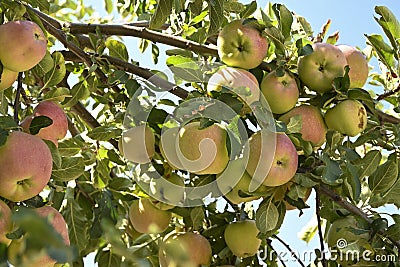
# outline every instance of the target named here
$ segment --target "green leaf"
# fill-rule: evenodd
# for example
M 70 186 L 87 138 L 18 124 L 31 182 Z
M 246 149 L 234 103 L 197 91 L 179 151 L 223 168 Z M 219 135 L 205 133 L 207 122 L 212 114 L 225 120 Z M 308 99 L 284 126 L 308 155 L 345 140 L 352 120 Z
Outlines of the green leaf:
M 393 46 L 393 48 L 397 49 L 398 44 L 400 40 L 400 24 L 395 15 L 391 11 L 391 10 L 384 6 L 376 6 L 375 8 L 375 12 L 382 17 L 378 18 L 375 17 L 375 19 L 380 25 Z
M 302 126 L 302 122 L 301 115 L 298 115 L 291 117 L 289 123 L 287 125 L 287 132 L 290 133 L 300 133 Z
M 60 83 L 64 78 L 66 73 L 65 61 L 63 55 L 59 52 L 53 52 L 52 56 L 54 63 L 52 69 L 45 74 L 43 78 L 43 82 L 44 82 L 43 88 L 51 87 L 56 85 Z
M 58 87 L 56 88 L 51 90 L 46 93 L 43 98 L 44 100 L 48 100 L 57 102 L 61 102 L 65 101 L 65 98 L 67 98 L 71 97 L 69 88 L 64 87 Z
M 72 87 L 70 93 L 72 96 L 72 97 L 63 102 L 62 105 L 65 107 L 71 107 L 78 103 L 80 100 L 85 99 L 90 96 L 90 91 L 88 87 L 88 85 L 86 81 L 80 81 Z
M 179 78 L 189 82 L 198 82 L 203 80 L 203 70 L 201 70 L 199 64 L 191 59 L 186 57 L 180 56 L 171 56 L 167 58 L 166 63 L 174 74 L 176 76 Z
M 18 124 L 15 121 L 11 116 L 0 116 L 0 128 L 2 129 L 9 130 L 18 128 Z
M 283 35 L 285 40 L 290 40 L 291 36 L 290 34 L 291 32 L 291 28 L 293 21 L 293 17 L 291 12 L 287 9 L 285 5 L 281 4 L 273 4 L 273 9 L 277 18 L 278 18 L 279 24 L 279 28 Z
M 42 140 L 46 143 L 50 150 L 52 157 L 54 166 L 55 165 L 58 169 L 59 167 L 60 169 L 62 160 L 60 154 L 56 145 L 51 141 L 47 140 Z
M 48 13 L 50 9 L 50 3 L 49 1 L 37 0 L 30 0 L 26 1 L 26 2 L 30 3 L 32 7 L 37 7 L 42 11 L 46 11 L 44 12 Z
M 349 89 L 347 92 L 348 98 L 357 100 L 362 101 L 373 102 L 373 100 L 369 92 L 363 89 L 359 88 L 355 88 L 353 89 Z
M 62 160 L 61 167 L 56 169 L 53 169 L 52 174 L 53 179 L 60 181 L 66 182 L 77 178 L 83 174 L 85 170 L 85 163 L 83 158 L 79 157 L 63 157 Z
M 276 53 L 280 55 L 285 55 L 285 48 L 284 41 L 285 43 L 285 38 L 279 29 L 276 28 L 272 26 L 266 28 L 265 31 L 266 36 L 273 42 L 276 48 Z
M 386 192 L 391 186 L 393 186 L 396 181 L 398 177 L 398 165 L 396 160 L 392 160 L 389 158 L 386 162 L 378 167 L 372 174 L 369 178 L 368 180 L 368 184 L 370 189 L 374 194 L 378 194 Z
M 105 44 L 109 51 L 109 55 L 113 57 L 119 58 L 125 61 L 129 61 L 129 57 L 127 49 L 124 43 L 120 42 L 120 41 L 108 38 Z
M 193 228 L 196 230 L 202 229 L 204 221 L 205 217 L 203 208 L 204 207 L 200 206 L 192 209 L 190 213 L 190 217 L 192 221 Z
M 365 35 L 367 38 L 372 47 L 374 48 L 377 53 L 379 58 L 387 68 L 393 72 L 392 69 L 395 63 L 394 56 L 394 52 L 391 46 L 384 42 L 383 37 L 380 35 L 373 34 L 375 35 Z
M 35 135 L 39 133 L 40 129 L 47 127 L 53 124 L 53 120 L 50 118 L 46 116 L 35 116 L 32 120 L 30 124 L 29 129 L 30 134 Z
M 88 137 L 95 140 L 102 141 L 107 141 L 114 138 L 120 137 L 122 133 L 122 130 L 115 127 L 112 127 L 100 126 L 95 128 L 87 134 Z
M 376 150 L 371 150 L 365 155 L 361 161 L 360 160 L 361 170 L 359 176 L 360 180 L 361 180 L 365 177 L 370 176 L 378 167 L 382 158 L 380 151 Z
M 47 51 L 44 58 L 32 69 L 39 77 L 43 77 L 46 73 L 53 69 L 54 65 L 54 61 L 50 53 Z
M 243 18 L 247 18 L 251 16 L 257 9 L 257 2 L 255 1 L 253 1 L 249 4 L 247 4 L 245 9 L 241 12 L 240 11 L 240 16 L 243 20 Z
M 326 154 L 324 154 L 322 159 L 326 165 L 323 170 L 322 176 L 322 180 L 326 183 L 332 185 L 338 185 L 336 184 L 343 182 L 339 179 L 342 173 L 339 163 L 333 160 Z
M 0 129 L 0 147 L 6 143 L 9 133 L 9 132 L 1 128 Z
M 208 3 L 209 16 L 210 24 L 208 31 L 208 35 L 210 35 L 218 31 L 220 28 L 224 19 L 223 11 L 224 9 L 224 1 L 222 0 L 209 0 Z
M 265 233 L 272 230 L 277 226 L 279 218 L 279 212 L 277 208 L 274 203 L 271 202 L 271 199 L 265 199 L 260 205 L 256 212 L 256 222 L 257 228 L 261 231 L 259 232 Z
M 169 0 L 158 0 L 157 2 L 156 9 L 150 20 L 150 28 L 153 29 L 159 29 L 167 20 L 170 14 L 172 14 L 173 1 Z
M 114 6 L 113 0 L 104 0 L 105 8 L 108 14 L 111 14 L 113 10 L 113 4 Z
M 75 199 L 69 198 L 67 201 L 66 207 L 63 211 L 63 215 L 68 225 L 68 231 L 71 244 L 77 247 L 80 252 L 86 249 L 89 238 L 88 234 L 87 219 L 85 213 L 83 209 L 80 205 Z

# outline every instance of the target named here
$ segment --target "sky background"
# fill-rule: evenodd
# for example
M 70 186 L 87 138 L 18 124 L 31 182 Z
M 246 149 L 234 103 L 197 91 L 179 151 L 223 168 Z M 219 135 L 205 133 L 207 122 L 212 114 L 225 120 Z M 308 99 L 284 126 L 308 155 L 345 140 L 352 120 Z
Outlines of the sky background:
M 275 2 L 285 4 L 288 9 L 306 18 L 311 25 L 315 33 L 319 32 L 323 24 L 329 19 L 331 19 L 331 26 L 328 32 L 328 36 L 336 31 L 339 31 L 340 37 L 338 43 L 360 47 L 362 50 L 366 45 L 366 39 L 364 34 L 383 34 L 382 30 L 374 19 L 375 14 L 374 7 L 381 5 L 387 6 L 396 16 L 400 21 L 400 6 L 399 1 L 393 0 L 382 0 L 378 1 L 366 0 L 361 1 L 349 0 L 333 0 L 329 1 L 313 0 L 287 0 Z M 317 236 L 308 244 L 298 239 L 297 235 L 306 224 L 312 219 L 315 212 L 314 205 L 315 199 L 313 193 L 307 203 L 312 207 L 308 210 L 304 210 L 304 214 L 299 218 L 299 211 L 291 211 L 287 213 L 279 235 L 283 239 L 289 243 L 292 249 L 300 253 L 307 251 L 311 251 L 319 247 L 319 242 Z M 149 48 L 144 54 L 140 54 L 138 48 L 137 39 L 133 38 L 125 38 L 130 55 L 135 61 L 139 61 L 141 66 L 151 68 L 160 68 L 161 65 L 154 66 L 151 59 L 151 52 Z M 99 0 L 83 0 L 84 5 L 90 5 L 94 7 L 100 16 L 105 16 L 103 1 Z M 92 255 L 85 260 L 85 266 L 95 266 Z M 287 250 L 276 242 L 274 242 L 275 249 L 285 252 Z M 269 1 L 263 0 L 257 1 L 259 7 L 265 7 Z M 299 266 L 297 262 L 288 261 L 285 266 Z M 376 68 L 371 71 L 378 71 L 376 62 L 369 63 Z M 120 18 L 116 16 L 114 21 L 120 21 Z M 369 89 L 377 89 L 373 87 L 365 86 Z M 244 3 L 248 3 L 251 1 L 242 1 L 238 1 Z M 164 61 L 161 57 L 160 63 Z M 308 264 L 309 260 L 304 262 Z

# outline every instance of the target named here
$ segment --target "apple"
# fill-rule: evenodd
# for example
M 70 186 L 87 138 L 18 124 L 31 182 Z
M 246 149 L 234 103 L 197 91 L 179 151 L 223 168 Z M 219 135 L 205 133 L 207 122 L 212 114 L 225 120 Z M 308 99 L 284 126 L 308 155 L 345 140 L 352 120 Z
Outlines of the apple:
M 217 175 L 217 184 L 219 189 L 230 202 L 234 204 L 239 204 L 243 202 L 247 202 L 261 198 L 258 195 L 242 197 L 239 192 L 247 193 L 251 194 L 250 185 L 252 177 L 245 170 L 246 166 L 246 162 L 243 158 L 239 158 L 234 160 L 230 162 L 226 168 L 223 173 Z M 256 191 L 258 192 L 263 190 L 264 186 L 260 186 Z
M 357 248 L 361 249 L 363 244 L 368 242 L 369 238 L 369 231 L 364 227 L 352 216 L 347 216 L 333 221 L 329 228 L 327 235 L 327 243 L 333 257 L 337 257 L 337 262 L 341 264 L 341 266 L 353 266 L 356 261 L 361 260 L 360 264 L 362 264 L 362 252 L 359 253 L 359 258 L 355 257 L 358 254 L 346 253 L 347 250 L 352 250 L 350 251 L 359 250 Z M 366 265 L 360 265 L 363 266 L 368 266 Z
M 5 68 L 15 72 L 22 72 L 31 69 L 41 61 L 45 55 L 47 50 L 47 39 L 40 27 L 36 23 L 29 21 L 23 20 L 21 21 L 13 21 L 0 25 L 0 60 Z
M 340 77 L 344 75 L 344 67 L 348 64 L 345 56 L 339 48 L 331 44 L 325 43 L 315 43 L 312 45 L 313 53 L 300 57 L 298 61 L 298 75 L 301 80 L 310 90 L 315 91 L 321 94 L 333 90 L 332 82 L 336 77 Z
M 38 116 L 45 116 L 50 118 L 53 122 L 50 126 L 42 128 L 40 130 L 36 135 L 41 138 L 47 140 L 52 141 L 58 147 L 58 140 L 62 139 L 66 136 L 68 129 L 68 122 L 67 117 L 63 109 L 53 101 L 43 101 L 38 104 L 35 108 L 33 112 L 32 116 L 29 116 L 22 121 L 21 124 L 25 132 L 30 133 L 29 128 L 33 119 Z
M 200 174 L 217 174 L 223 172 L 229 161 L 229 157 L 226 142 L 227 131 L 217 124 L 215 124 L 203 129 L 199 129 L 200 125 L 200 122 L 190 122 L 179 129 L 178 140 L 179 148 L 177 152 L 180 160 L 185 169 L 191 173 Z
M 298 208 L 290 204 L 286 201 L 285 202 L 286 210 L 288 211 L 297 209 Z M 306 202 L 311 194 L 312 191 L 310 187 L 306 192 L 305 196 L 303 197 L 303 201 Z
M 3 72 L 1 73 L 0 84 L 0 91 L 4 90 L 10 87 L 16 81 L 18 76 L 18 72 L 16 72 L 6 69 L 8 68 L 3 68 Z
M 160 267 L 181 266 L 189 267 L 206 266 L 210 266 L 212 254 L 212 249 L 210 244 L 208 240 L 203 236 L 197 233 L 191 232 L 187 232 L 185 233 L 172 233 L 166 236 L 164 240 L 160 246 L 159 253 L 159 257 Z
M 170 166 L 171 168 L 176 169 L 184 169 L 184 167 L 181 162 L 176 151 L 178 148 L 177 143 L 178 145 L 178 136 L 180 128 L 178 127 L 174 127 L 162 131 L 161 135 L 161 139 L 159 145 L 160 150 L 161 154 Z
M 261 239 L 257 238 L 259 231 L 254 220 L 245 220 L 243 221 L 237 221 L 232 223 L 227 226 L 224 232 L 224 238 L 227 245 L 234 255 L 238 257 L 244 258 L 254 256 L 257 252 L 261 244 Z
M 346 135 L 353 137 L 364 131 L 367 125 L 367 113 L 365 107 L 357 100 L 348 99 L 339 103 L 335 106 L 327 111 L 325 115 L 325 121 L 328 128 L 339 132 Z
M 296 116 L 300 117 L 302 123 L 300 132 L 302 135 L 303 140 L 312 142 L 313 146 L 318 147 L 322 145 L 326 140 L 326 136 L 327 128 L 320 110 L 317 107 L 303 104 L 290 110 L 290 111 L 279 117 L 279 120 L 285 122 L 287 125 L 290 121 L 290 119 Z
M 184 199 L 185 195 L 185 182 L 183 178 L 175 173 L 173 173 L 168 177 L 152 178 L 150 181 L 149 194 L 155 199 L 150 202 L 154 205 L 159 209 L 163 210 L 167 210 L 179 205 Z
M 141 198 L 133 201 L 129 209 L 129 215 L 130 221 L 135 230 L 141 233 L 160 233 L 165 231 L 168 227 L 173 214 L 169 211 L 161 210 L 155 207 L 151 202 L 150 198 Z
M 350 88 L 362 88 L 366 82 L 368 78 L 369 69 L 368 66 L 368 62 L 364 54 L 355 48 L 351 46 L 341 44 L 336 46 L 342 51 L 346 58 L 348 64 L 350 68 L 349 72 L 350 84 Z
M 8 206 L 4 201 L 0 200 L 0 243 L 4 243 L 8 246 L 10 244 L 11 240 L 6 237 L 6 233 L 7 234 L 11 232 L 13 227 L 11 218 L 12 214 L 11 210 Z
M 24 201 L 40 193 L 46 185 L 50 179 L 52 171 L 52 155 L 47 145 L 38 137 L 26 133 L 15 131 L 10 133 L 4 145 L 0 147 L 0 196 L 14 202 Z
M 150 162 L 155 153 L 155 136 L 151 128 L 146 125 L 138 125 L 140 126 L 135 126 L 122 133 L 122 154 L 126 159 L 135 163 L 145 164 Z
M 217 48 L 219 57 L 226 65 L 246 69 L 251 69 L 256 67 L 261 64 L 264 58 L 266 57 L 268 49 L 268 42 L 267 40 L 258 29 L 249 24 L 245 24 L 243 20 L 234 20 L 225 26 L 220 32 L 217 39 Z
M 253 102 L 259 101 L 260 95 L 260 90 L 257 79 L 253 74 L 246 70 L 237 68 L 228 67 L 221 68 L 211 76 L 208 82 L 207 89 L 208 92 L 215 91 L 221 91 L 225 87 L 230 90 L 235 94 L 239 96 L 243 102 L 250 106 Z
M 58 262 L 52 258 L 43 250 L 38 251 L 33 255 L 27 255 L 25 252 L 26 246 L 30 244 L 26 242 L 27 234 L 25 234 L 22 238 L 13 240 L 10 245 L 8 249 L 8 259 L 14 266 L 17 261 L 17 257 L 19 257 L 18 262 L 24 267 L 52 267 Z M 54 208 L 50 206 L 43 206 L 34 210 L 38 215 L 46 219 L 52 226 L 56 232 L 60 234 L 63 239 L 65 244 L 69 246 L 70 242 L 68 232 L 67 224 L 62 215 L 59 211 Z
M 250 150 L 249 159 L 246 168 L 247 172 L 255 179 L 262 182 L 265 186 L 269 186 L 271 187 L 283 185 L 292 179 L 297 170 L 298 160 L 298 155 L 295 147 L 288 136 L 283 133 L 272 133 L 267 130 L 262 130 L 253 134 L 249 139 L 248 145 Z
M 275 70 L 267 74 L 263 79 L 260 85 L 261 90 L 263 95 L 268 103 L 271 111 L 276 114 L 281 114 L 286 112 L 295 107 L 299 97 L 299 92 L 296 81 L 291 73 L 286 70 L 283 76 L 278 76 Z

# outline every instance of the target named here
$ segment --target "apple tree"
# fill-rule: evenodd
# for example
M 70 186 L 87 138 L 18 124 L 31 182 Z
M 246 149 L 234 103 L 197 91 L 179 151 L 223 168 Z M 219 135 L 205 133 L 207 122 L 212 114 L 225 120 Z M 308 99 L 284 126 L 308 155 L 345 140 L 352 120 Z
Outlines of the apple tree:
M 84 6 L 83 1 L 1 0 L 0 8 L 0 266 L 84 266 L 85 256 L 94 255 L 98 266 L 284 266 L 286 261 L 274 253 L 273 239 L 279 241 L 295 256 L 290 244 L 279 236 L 279 231 L 288 211 L 314 208 L 317 222 L 303 239 L 318 238 L 320 243 L 309 266 L 399 266 L 400 218 L 398 214 L 389 214 L 383 207 L 390 204 L 400 208 L 400 117 L 400 23 L 390 9 L 384 6 L 375 6 L 375 20 L 382 30 L 381 34 L 365 33 L 365 49 L 355 48 L 352 44 L 338 45 L 339 33 L 328 35 L 330 20 L 316 33 L 306 19 L 282 4 L 271 3 L 263 10 L 256 1 L 245 4 L 235 0 L 135 0 L 104 0 L 106 13 L 120 15 L 123 22 L 98 17 L 92 7 Z M 147 62 L 131 51 L 128 41 L 133 38 L 137 40 L 140 52 L 150 55 Z M 370 72 L 368 65 L 370 59 L 378 62 L 379 72 Z M 296 257 L 298 266 L 307 266 L 300 257 Z M 312 191 L 315 200 L 307 200 Z M 259 255 L 273 255 L 265 259 Z M 142 67 L 150 62 L 152 67 Z

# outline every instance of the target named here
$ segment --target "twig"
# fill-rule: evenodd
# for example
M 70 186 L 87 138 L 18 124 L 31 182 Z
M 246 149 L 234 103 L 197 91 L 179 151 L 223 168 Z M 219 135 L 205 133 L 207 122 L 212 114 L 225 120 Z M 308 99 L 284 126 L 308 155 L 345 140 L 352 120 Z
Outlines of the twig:
M 386 98 L 399 92 L 400 92 L 400 83 L 394 90 L 388 91 L 382 94 L 378 95 L 379 96 L 375 99 L 378 101 L 382 100 Z
M 285 246 L 288 251 L 290 252 L 291 256 L 293 256 L 298 262 L 302 267 L 306 267 L 305 265 L 298 256 L 291 248 L 286 242 L 276 235 L 275 234 L 271 236 L 278 240 L 281 244 Z
M 320 208 L 320 193 L 318 189 L 319 188 L 313 188 L 315 189 L 316 197 L 316 213 L 318 224 L 318 230 L 320 245 L 320 247 L 322 255 L 322 263 L 323 267 L 327 267 L 327 263 L 325 255 L 325 251 L 324 242 L 322 231 L 321 223 Z
M 279 253 L 277 253 L 277 257 L 278 259 L 281 263 L 283 267 L 286 267 L 285 261 L 280 257 Z M 273 248 L 271 240 L 269 239 L 266 241 L 268 242 L 268 246 L 270 246 L 270 247 L 273 251 L 277 251 Z M 269 256 L 268 254 L 267 258 Z M 265 253 L 267 253 L 266 251 Z
M 18 114 L 20 103 L 20 98 L 22 90 L 23 90 L 22 85 L 22 72 L 20 72 L 18 73 L 17 84 L 17 88 L 14 105 L 13 104 L 14 112 L 14 121 L 17 123 L 19 123 L 19 118 Z

